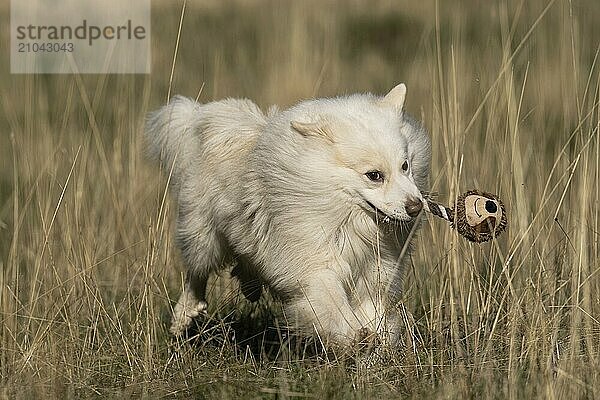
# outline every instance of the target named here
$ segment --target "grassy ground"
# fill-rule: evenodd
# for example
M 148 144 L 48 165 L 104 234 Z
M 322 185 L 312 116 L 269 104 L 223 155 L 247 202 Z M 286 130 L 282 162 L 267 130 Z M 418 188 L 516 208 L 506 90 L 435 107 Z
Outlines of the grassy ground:
M 600 68 L 598 64 L 600 3 L 596 1 L 398 1 L 219 1 L 188 2 L 184 15 L 172 83 L 170 77 L 182 2 L 154 2 L 152 26 L 153 56 L 152 75 L 26 76 L 9 75 L 7 46 L 0 64 L 0 372 L 0 398 L 170 397 L 229 398 L 279 397 L 352 398 L 598 398 L 600 391 L 600 141 Z M 405 304 L 416 319 L 414 346 L 400 353 L 358 358 L 316 353 L 282 329 L 277 304 L 264 297 L 257 306 L 246 303 L 226 276 L 212 281 L 210 315 L 197 339 L 177 343 L 168 336 L 167 325 L 171 306 L 181 287 L 182 267 L 172 239 L 174 205 L 165 196 L 165 180 L 144 157 L 141 129 L 145 112 L 164 103 L 169 91 L 210 100 L 227 96 L 250 97 L 262 106 L 291 104 L 302 98 L 360 91 L 384 92 L 401 80 L 409 85 L 407 108 L 429 128 L 433 142 L 432 186 L 441 201 L 450 203 L 462 191 L 475 187 L 501 194 L 509 211 L 510 227 L 496 244 L 473 245 L 457 237 L 442 221 L 429 219 L 421 232 L 406 280 Z M 8 6 L 0 6 L 2 27 L 9 22 Z M 8 46 L 8 29 L 2 29 L 0 37 Z

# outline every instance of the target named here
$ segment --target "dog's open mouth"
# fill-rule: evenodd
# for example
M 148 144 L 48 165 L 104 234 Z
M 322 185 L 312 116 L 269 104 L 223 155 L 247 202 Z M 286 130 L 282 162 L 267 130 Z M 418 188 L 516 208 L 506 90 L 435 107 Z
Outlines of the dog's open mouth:
M 384 223 L 388 223 L 393 221 L 397 221 L 397 219 L 393 217 L 390 216 L 374 205 L 374 204 L 367 200 L 365 200 L 368 205 L 375 211 L 376 216 L 380 217 L 381 215 L 381 219 Z

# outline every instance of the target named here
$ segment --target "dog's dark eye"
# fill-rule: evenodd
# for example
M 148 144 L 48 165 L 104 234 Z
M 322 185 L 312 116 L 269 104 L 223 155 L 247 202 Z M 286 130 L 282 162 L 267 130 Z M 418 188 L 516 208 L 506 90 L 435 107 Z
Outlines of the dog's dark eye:
M 408 162 L 406 161 L 405 160 L 401 167 L 404 172 L 406 172 L 408 170 L 409 166 Z
M 365 174 L 369 180 L 373 181 L 374 182 L 379 182 L 379 183 L 384 181 L 384 176 L 382 172 L 376 170 L 374 171 L 370 171 Z

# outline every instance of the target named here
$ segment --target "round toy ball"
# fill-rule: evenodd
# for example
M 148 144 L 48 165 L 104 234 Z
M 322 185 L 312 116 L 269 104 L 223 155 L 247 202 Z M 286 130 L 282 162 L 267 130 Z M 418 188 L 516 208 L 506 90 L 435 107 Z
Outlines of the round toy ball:
M 489 193 L 476 190 L 472 190 L 462 194 L 458 197 L 454 216 L 453 227 L 463 236 L 471 241 L 479 243 L 487 241 L 499 235 L 505 228 L 507 224 L 507 219 L 504 204 L 494 195 Z

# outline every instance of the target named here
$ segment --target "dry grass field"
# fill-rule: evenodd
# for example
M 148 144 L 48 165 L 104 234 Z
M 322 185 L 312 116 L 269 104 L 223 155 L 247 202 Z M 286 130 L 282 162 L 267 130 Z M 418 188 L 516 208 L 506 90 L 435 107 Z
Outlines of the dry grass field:
M 187 1 L 180 26 L 183 1 L 154 1 L 152 27 L 152 75 L 10 75 L 8 52 L 9 5 L 0 6 L 2 52 L 0 74 L 0 399 L 107 397 L 112 398 L 454 398 L 571 399 L 600 397 L 600 146 L 600 2 L 593 0 L 328 1 L 228 0 Z M 182 284 L 182 264 L 172 239 L 175 206 L 166 193 L 166 175 L 145 158 L 141 131 L 145 113 L 162 105 L 170 93 L 197 97 L 204 102 L 225 97 L 249 97 L 265 108 L 271 104 L 290 105 L 303 98 L 369 91 L 382 94 L 401 80 L 408 85 L 407 109 L 429 129 L 433 141 L 432 188 L 441 202 L 451 204 L 458 194 L 473 187 L 501 194 L 509 212 L 509 229 L 496 242 L 478 245 L 464 241 L 442 221 L 429 217 L 422 226 L 406 277 L 404 303 L 416 321 L 412 339 L 401 351 L 351 357 L 315 352 L 285 331 L 278 304 L 265 296 L 257 305 L 246 302 L 226 275 L 211 282 L 209 315 L 189 341 L 173 341 L 168 332 L 169 313 Z

